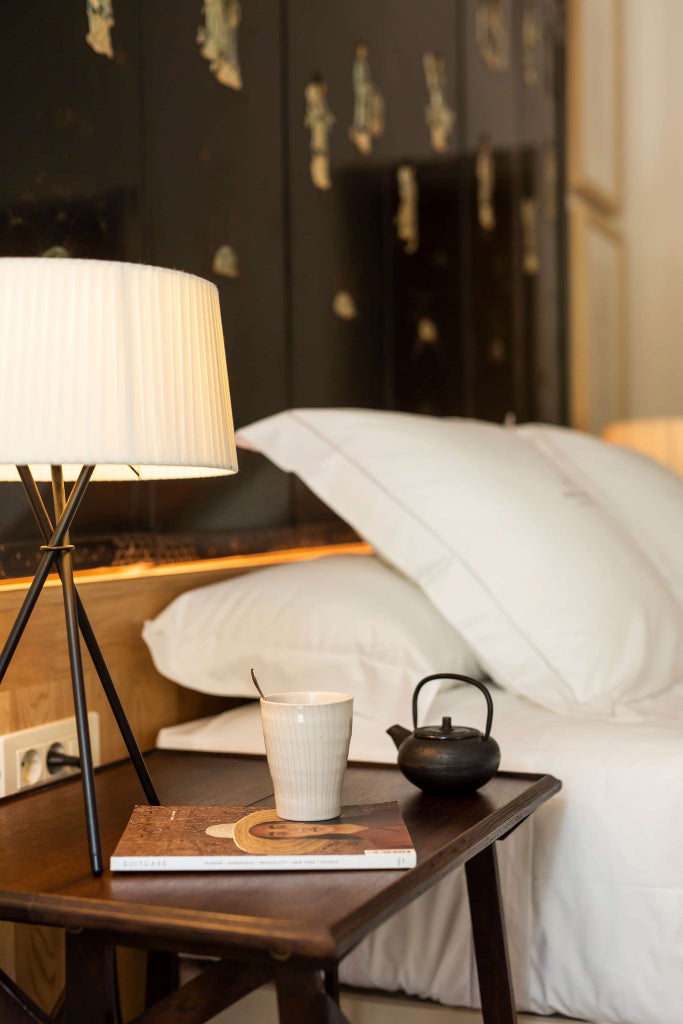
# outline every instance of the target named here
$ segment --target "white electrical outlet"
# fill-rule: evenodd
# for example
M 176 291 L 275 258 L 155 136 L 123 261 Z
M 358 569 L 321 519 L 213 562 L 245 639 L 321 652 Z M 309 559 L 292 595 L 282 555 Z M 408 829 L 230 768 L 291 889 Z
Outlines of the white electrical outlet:
M 79 756 L 76 720 L 72 717 L 29 728 L 0 736 L 0 798 L 31 787 L 54 781 L 79 771 L 78 767 L 66 766 L 49 768 L 47 763 L 49 750 L 55 750 L 71 756 Z M 96 767 L 100 762 L 100 717 L 98 712 L 92 711 L 88 713 L 89 731 L 93 763 Z

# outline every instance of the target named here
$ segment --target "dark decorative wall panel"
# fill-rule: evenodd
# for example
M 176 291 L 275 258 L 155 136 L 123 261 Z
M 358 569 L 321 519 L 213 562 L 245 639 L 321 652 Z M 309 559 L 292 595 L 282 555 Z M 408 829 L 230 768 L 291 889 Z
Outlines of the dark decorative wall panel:
M 289 360 L 287 345 L 282 127 L 284 105 L 282 94 L 281 10 L 279 0 L 247 0 L 238 35 L 244 89 L 238 91 L 217 83 L 195 42 L 203 5 L 196 3 L 143 0 L 141 35 L 145 41 L 143 111 L 145 218 L 145 261 L 164 266 L 174 266 L 212 280 L 219 287 L 235 421 L 240 426 L 289 405 Z M 241 456 L 238 478 L 154 484 L 154 531 L 243 529 L 288 521 L 289 481 L 262 461 Z M 213 271 L 215 253 L 226 244 L 236 253 L 239 277 L 230 278 Z
M 562 170 L 562 0 L 243 0 L 237 36 L 243 88 L 219 84 L 196 40 L 204 15 L 202 0 L 114 0 L 113 58 L 97 54 L 86 42 L 86 0 L 0 0 L 0 255 L 41 255 L 49 250 L 75 256 L 152 262 L 206 276 L 219 286 L 237 426 L 292 405 L 355 405 L 487 418 L 564 419 Z M 330 518 L 312 497 L 258 457 L 241 454 L 238 477 L 179 484 L 94 485 L 79 515 L 80 555 L 93 562 L 144 557 L 189 557 L 263 544 L 261 529 L 280 531 Z M 0 484 L 0 575 L 21 571 L 26 560 L 15 545 L 36 536 L 18 484 Z M 311 104 L 317 98 L 335 119 L 314 136 Z M 311 142 L 330 148 L 312 177 Z M 433 125 L 445 125 L 442 139 L 429 133 L 427 105 Z M 357 130 L 370 112 L 375 135 Z
M 536 41 L 527 57 L 527 73 L 523 56 L 517 69 L 518 139 L 522 168 L 521 198 L 529 204 L 531 222 L 526 247 L 537 251 L 536 267 L 525 265 L 525 242 L 523 237 L 521 258 L 525 344 L 528 359 L 525 371 L 529 393 L 528 418 L 549 422 L 566 420 L 563 356 L 564 346 L 564 296 L 563 292 L 564 256 L 564 227 L 561 197 L 564 193 L 564 130 L 562 105 L 558 103 L 564 77 L 561 12 L 554 0 L 526 0 L 515 7 L 516 20 L 515 31 L 524 55 L 524 37 Z
M 141 98 L 143 88 L 138 4 L 120 4 L 116 24 L 117 55 L 113 61 L 95 55 L 86 43 L 85 3 L 50 3 L 45 0 L 4 0 L 0 5 L 0 121 L 3 141 L 0 151 L 0 255 L 36 256 L 59 247 L 71 256 L 139 261 L 143 255 L 143 227 Z M 150 530 L 148 489 L 132 483 L 93 487 L 82 508 L 80 527 L 83 531 Z M 0 484 L 0 538 L 9 543 L 37 536 L 35 525 L 19 483 Z

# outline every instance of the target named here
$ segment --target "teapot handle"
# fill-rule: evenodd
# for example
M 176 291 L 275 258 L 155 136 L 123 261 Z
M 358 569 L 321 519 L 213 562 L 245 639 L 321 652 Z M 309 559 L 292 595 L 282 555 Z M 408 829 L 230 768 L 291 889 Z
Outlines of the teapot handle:
M 484 740 L 489 739 L 493 716 L 493 701 L 487 688 L 479 681 L 464 675 L 449 673 L 438 673 L 429 675 L 421 680 L 417 685 L 414 692 L 412 700 L 413 714 L 413 728 L 417 729 L 418 696 L 421 689 L 426 683 L 438 679 L 450 679 L 463 681 L 471 684 L 477 687 L 483 693 L 487 703 L 487 715 Z

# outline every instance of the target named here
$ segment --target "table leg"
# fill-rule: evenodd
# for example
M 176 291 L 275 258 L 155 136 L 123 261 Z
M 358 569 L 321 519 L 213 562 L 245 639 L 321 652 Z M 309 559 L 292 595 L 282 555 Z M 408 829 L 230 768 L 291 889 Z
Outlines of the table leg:
M 283 965 L 276 969 L 274 973 L 277 995 L 279 1019 L 280 1024 L 349 1024 L 348 1018 L 344 1015 L 338 1005 L 325 990 L 325 972 L 312 970 L 289 969 Z
M 145 1004 L 148 1008 L 153 1005 L 169 994 L 179 989 L 179 964 L 177 954 L 160 951 L 149 950 L 147 954 L 146 984 L 145 995 Z
M 327 995 L 338 1005 L 340 1001 L 340 992 L 338 968 L 334 967 L 329 969 L 324 972 L 324 985 Z
M 100 938 L 94 933 L 66 930 L 66 992 L 64 1008 L 64 1024 L 82 1024 L 86 1021 L 90 1024 L 116 1024 L 116 977 L 114 947 Z
M 466 863 L 466 876 L 484 1024 L 516 1024 L 517 1019 L 508 953 L 495 845 L 491 844 Z

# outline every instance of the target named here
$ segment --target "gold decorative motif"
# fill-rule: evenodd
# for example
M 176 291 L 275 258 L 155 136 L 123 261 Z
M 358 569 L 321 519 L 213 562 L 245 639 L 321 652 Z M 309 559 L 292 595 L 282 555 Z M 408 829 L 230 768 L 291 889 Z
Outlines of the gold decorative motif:
M 507 359 L 507 347 L 503 339 L 499 333 L 494 334 L 489 343 L 487 353 L 489 362 L 495 365 L 501 365 L 505 363 Z
M 70 258 L 71 254 L 68 249 L 61 245 L 53 245 L 44 251 L 41 255 L 45 258 Z
M 445 97 L 446 85 L 445 61 L 442 55 L 434 52 L 426 52 L 423 56 L 423 66 L 427 88 L 429 95 L 429 101 L 425 109 L 426 122 L 430 133 L 430 142 L 433 150 L 440 153 L 449 150 L 449 137 L 452 133 L 456 118 L 454 112 L 447 103 Z
M 113 13 L 113 5 L 112 0 L 86 0 L 86 10 L 88 22 L 88 32 L 85 37 L 88 44 L 94 52 L 112 59 L 114 55 L 111 37 L 111 30 L 115 23 Z
M 210 64 L 210 69 L 219 83 L 235 90 L 241 90 L 243 86 L 237 42 L 237 33 L 241 18 L 241 7 L 240 0 L 203 0 L 204 25 L 197 30 L 196 41 L 200 47 L 200 53 Z
M 324 81 L 317 79 L 309 82 L 305 88 L 306 113 L 303 124 L 310 130 L 310 174 L 314 186 L 322 190 L 329 190 L 332 186 L 329 163 L 329 134 L 336 120 L 329 108 L 327 101 L 327 87 Z
M 401 165 L 396 169 L 399 200 L 397 211 L 394 220 L 398 237 L 403 243 L 403 250 L 405 254 L 413 254 L 419 249 L 419 212 L 418 207 L 419 191 L 415 169 L 412 165 Z
M 352 80 L 354 95 L 354 107 L 353 122 L 349 130 L 349 136 L 358 150 L 365 156 L 372 151 L 373 138 L 381 136 L 384 132 L 384 99 L 372 79 L 369 64 L 367 44 L 358 42 L 355 49 L 355 55 L 352 72 Z
M 538 9 L 534 6 L 526 4 L 523 10 L 522 19 L 522 59 L 523 79 L 526 87 L 534 87 L 538 85 L 540 80 L 540 73 L 539 69 L 541 61 L 543 36 Z
M 557 220 L 557 196 L 558 180 L 557 151 L 555 145 L 549 144 L 543 147 L 542 162 L 542 213 L 546 220 L 553 223 Z
M 478 50 L 486 66 L 492 71 L 503 72 L 509 68 L 509 56 L 510 50 L 508 29 L 505 23 L 502 0 L 477 0 L 475 27 Z
M 421 317 L 417 322 L 415 339 L 413 349 L 412 356 L 415 360 L 421 355 L 424 349 L 438 346 L 440 342 L 440 338 L 438 326 L 434 320 L 428 317 Z
M 495 167 L 493 151 L 489 140 L 484 137 L 480 141 L 475 160 L 475 170 L 477 185 L 477 213 L 479 226 L 486 231 L 493 231 L 496 226 L 496 220 L 494 199 L 495 183 Z
M 356 303 L 350 292 L 343 290 L 339 290 L 334 296 L 332 304 L 332 310 L 336 316 L 345 321 L 351 321 L 356 319 L 358 315 L 358 311 Z
M 239 260 L 237 254 L 234 248 L 226 244 L 219 246 L 214 255 L 212 266 L 212 270 L 214 274 L 228 278 L 235 279 L 240 277 Z
M 537 221 L 538 201 L 530 196 L 520 199 L 520 211 L 522 230 L 522 268 L 524 273 L 528 275 L 537 275 L 540 268 L 537 239 Z

